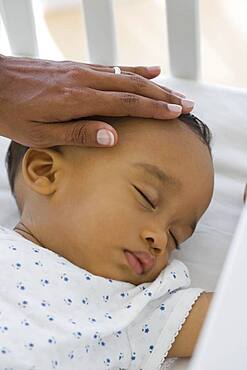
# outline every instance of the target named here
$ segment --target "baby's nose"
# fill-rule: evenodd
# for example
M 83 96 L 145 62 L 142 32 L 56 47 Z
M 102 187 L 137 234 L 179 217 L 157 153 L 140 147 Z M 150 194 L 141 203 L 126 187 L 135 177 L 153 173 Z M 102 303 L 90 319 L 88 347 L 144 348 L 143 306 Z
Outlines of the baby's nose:
M 163 254 L 166 249 L 167 245 L 167 236 L 165 232 L 149 232 L 148 231 L 144 232 L 145 236 L 144 237 L 147 242 L 148 240 L 149 245 L 154 251 L 156 255 L 158 255 Z

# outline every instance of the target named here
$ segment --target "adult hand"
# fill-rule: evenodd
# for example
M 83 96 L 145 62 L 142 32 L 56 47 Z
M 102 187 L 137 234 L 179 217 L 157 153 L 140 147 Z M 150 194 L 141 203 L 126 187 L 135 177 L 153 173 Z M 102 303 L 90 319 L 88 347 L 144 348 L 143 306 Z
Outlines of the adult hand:
M 193 102 L 186 100 L 184 95 L 149 81 L 160 73 L 159 67 L 121 67 L 122 74 L 114 74 L 113 66 L 107 66 L 67 61 L 52 61 L 28 58 L 7 57 L 0 55 L 0 134 L 24 145 L 39 148 L 43 148 L 58 145 L 80 145 L 97 147 L 102 145 L 111 146 L 117 143 L 117 133 L 112 126 L 102 121 L 87 120 L 83 117 L 96 115 L 113 116 L 135 116 L 162 119 L 170 119 L 178 117 L 181 113 L 189 113 L 193 107 Z M 108 130 L 115 136 L 107 145 L 103 143 L 104 139 L 111 139 Z

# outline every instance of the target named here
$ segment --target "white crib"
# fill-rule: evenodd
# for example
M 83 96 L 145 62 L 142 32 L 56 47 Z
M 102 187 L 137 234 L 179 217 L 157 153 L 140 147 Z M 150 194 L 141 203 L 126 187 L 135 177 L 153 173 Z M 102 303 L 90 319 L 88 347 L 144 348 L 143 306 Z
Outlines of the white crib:
M 166 0 L 167 27 L 171 76 L 160 76 L 153 80 L 182 92 L 197 102 L 195 112 L 213 131 L 213 154 L 216 174 L 215 190 L 212 202 L 208 210 L 201 220 L 193 237 L 185 243 L 181 251 L 174 252 L 174 257 L 182 260 L 189 268 L 193 286 L 201 287 L 209 291 L 215 290 L 225 261 L 243 206 L 243 192 L 247 177 L 247 121 L 246 116 L 247 90 L 230 88 L 206 84 L 200 80 L 200 53 L 199 0 Z M 239 276 L 233 276 L 232 286 L 236 286 L 242 309 L 240 311 L 234 301 L 227 301 L 227 317 L 231 316 L 231 327 L 227 321 L 225 327 L 218 331 L 210 342 L 206 340 L 209 321 L 204 329 L 205 338 L 199 342 L 193 360 L 181 359 L 174 362 L 171 369 L 180 370 L 222 370 L 247 370 L 246 352 L 247 354 L 247 318 L 244 314 L 247 310 L 247 297 L 237 289 L 239 282 Z M 8 35 L 12 55 L 21 56 L 44 57 L 40 51 L 38 32 L 34 26 L 40 21 L 36 17 L 42 17 L 42 13 L 36 11 L 37 1 L 25 0 L 0 0 L 1 15 Z M 90 60 L 91 63 L 111 65 L 118 65 L 117 47 L 115 34 L 114 19 L 111 0 L 83 0 Z M 0 225 L 12 228 L 18 220 L 17 209 L 10 192 L 4 167 L 4 158 L 9 140 L 0 136 Z M 227 260 L 227 270 L 238 268 L 241 273 L 241 279 L 247 283 L 247 250 L 244 245 L 237 250 L 242 257 L 239 262 L 233 252 Z M 229 274 L 225 274 L 224 279 L 228 283 Z M 199 362 L 199 354 L 203 356 L 203 362 Z M 227 327 L 232 333 L 224 334 Z M 217 309 L 213 303 L 211 310 Z

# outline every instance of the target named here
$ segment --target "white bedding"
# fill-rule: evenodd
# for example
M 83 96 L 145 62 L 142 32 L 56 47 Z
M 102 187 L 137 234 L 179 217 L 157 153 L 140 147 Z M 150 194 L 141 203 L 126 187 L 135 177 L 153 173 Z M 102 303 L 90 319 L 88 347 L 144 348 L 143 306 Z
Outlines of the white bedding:
M 165 77 L 159 77 L 153 80 L 184 93 L 188 98 L 195 99 L 196 105 L 193 112 L 209 126 L 213 134 L 213 155 L 216 173 L 215 180 L 215 190 L 212 202 L 208 210 L 201 220 L 192 238 L 185 242 L 180 251 L 174 251 L 174 257 L 181 260 L 188 266 L 192 282 L 192 287 L 201 287 L 209 291 L 215 290 L 217 281 L 242 208 L 244 187 L 247 180 L 247 120 L 246 116 L 247 90 L 224 88 L 181 79 L 165 79 Z M 11 228 L 15 225 L 18 219 L 17 207 L 10 193 L 3 161 L 9 140 L 0 136 L 0 225 Z M 170 367 L 175 370 L 185 370 L 188 366 L 189 360 L 179 359 Z

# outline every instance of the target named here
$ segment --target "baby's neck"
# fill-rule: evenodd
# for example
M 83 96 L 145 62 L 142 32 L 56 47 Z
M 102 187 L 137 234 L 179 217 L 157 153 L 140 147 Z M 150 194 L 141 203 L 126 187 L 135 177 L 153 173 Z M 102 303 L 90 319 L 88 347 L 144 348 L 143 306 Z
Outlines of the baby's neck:
M 42 243 L 38 240 L 24 224 L 20 221 L 21 222 L 18 222 L 16 226 L 15 226 L 13 230 L 25 238 L 29 240 L 38 245 L 43 247 Z

